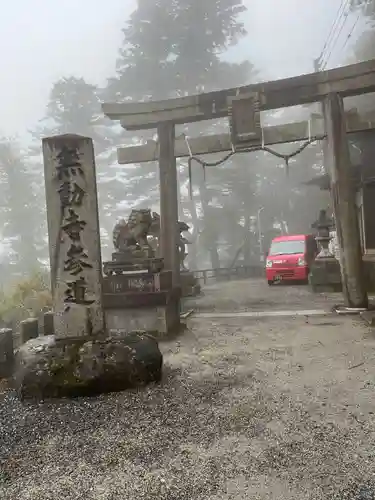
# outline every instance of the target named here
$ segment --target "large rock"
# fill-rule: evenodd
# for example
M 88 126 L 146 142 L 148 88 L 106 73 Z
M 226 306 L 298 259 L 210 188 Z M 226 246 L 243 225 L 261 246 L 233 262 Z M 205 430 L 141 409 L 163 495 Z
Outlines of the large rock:
M 162 363 L 163 359 L 156 340 L 146 334 L 132 333 L 123 338 L 107 338 L 95 340 L 84 340 L 69 342 L 58 340 L 52 335 L 33 339 L 21 346 L 16 356 L 14 379 L 15 386 L 21 398 L 73 397 L 118 391 L 145 385 L 151 382 L 160 381 L 162 373 Z

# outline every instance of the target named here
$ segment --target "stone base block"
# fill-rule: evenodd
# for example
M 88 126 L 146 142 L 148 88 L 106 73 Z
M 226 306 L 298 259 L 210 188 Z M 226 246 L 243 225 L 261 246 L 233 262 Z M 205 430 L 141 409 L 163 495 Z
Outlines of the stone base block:
M 21 346 L 16 356 L 14 378 L 14 386 L 22 399 L 29 398 L 41 399 L 55 397 L 68 397 L 87 396 L 129 389 L 160 381 L 162 373 L 162 363 L 163 359 L 156 340 L 148 335 L 137 332 L 122 338 L 107 338 L 92 340 L 85 339 L 74 341 L 57 340 L 54 336 L 46 336 L 31 340 Z
M 312 265 L 309 276 L 309 283 L 313 292 L 342 292 L 341 274 L 339 260 L 329 257 L 331 258 L 324 258 L 316 259 Z
M 49 311 L 43 314 L 43 334 L 46 335 L 54 335 L 54 315 L 52 311 Z
M 14 354 L 13 333 L 12 329 L 6 328 L 2 328 L 0 331 L 0 379 L 9 377 L 12 375 L 14 362 Z
M 30 339 L 37 338 L 39 334 L 39 323 L 37 318 L 28 318 L 20 323 L 20 340 L 21 344 L 23 344 L 30 340 Z
M 171 296 L 166 305 L 155 307 L 116 308 L 106 309 L 105 312 L 106 326 L 111 335 L 130 333 L 135 330 L 142 331 L 155 332 L 161 337 L 174 333 L 180 328 L 180 301 Z

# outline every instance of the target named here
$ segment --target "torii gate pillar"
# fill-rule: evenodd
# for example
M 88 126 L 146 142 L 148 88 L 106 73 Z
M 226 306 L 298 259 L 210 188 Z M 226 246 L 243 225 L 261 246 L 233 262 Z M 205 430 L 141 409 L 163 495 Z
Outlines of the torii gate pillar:
M 338 239 L 340 246 L 340 262 L 343 293 L 346 306 L 357 308 L 368 308 L 368 299 L 365 282 L 359 227 L 355 197 L 355 189 L 350 174 L 350 158 L 345 119 L 343 101 L 342 97 L 335 93 L 329 93 L 324 102 L 324 111 L 327 133 L 328 145 L 326 157 L 329 163 L 331 182 L 331 192 Z
M 175 126 L 173 122 L 165 122 L 158 125 L 159 157 L 160 195 L 160 240 L 161 254 L 164 260 L 164 266 L 165 270 L 172 271 L 172 281 L 175 292 L 176 304 L 175 302 L 176 312 L 179 318 L 180 304 L 180 264 L 178 244 L 179 240 L 178 221 L 178 190 L 176 164 L 175 149 Z

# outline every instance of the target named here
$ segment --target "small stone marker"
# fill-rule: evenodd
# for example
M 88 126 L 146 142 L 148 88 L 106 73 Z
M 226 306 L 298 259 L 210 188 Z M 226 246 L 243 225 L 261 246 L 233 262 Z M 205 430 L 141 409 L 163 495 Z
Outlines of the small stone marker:
M 102 273 L 95 165 L 93 143 L 90 138 L 67 134 L 43 139 L 43 149 L 49 242 L 52 293 L 54 316 L 54 333 L 57 339 L 63 339 L 92 336 L 104 332 L 104 316 L 102 308 Z
M 21 344 L 23 344 L 30 340 L 34 338 L 37 338 L 39 334 L 39 328 L 38 319 L 36 318 L 28 318 L 20 323 L 20 340 Z
M 43 314 L 43 331 L 44 335 L 53 335 L 54 333 L 54 315 L 52 311 L 49 311 Z
M 7 378 L 12 375 L 14 360 L 13 334 L 12 329 L 4 328 L 0 330 L 0 378 Z

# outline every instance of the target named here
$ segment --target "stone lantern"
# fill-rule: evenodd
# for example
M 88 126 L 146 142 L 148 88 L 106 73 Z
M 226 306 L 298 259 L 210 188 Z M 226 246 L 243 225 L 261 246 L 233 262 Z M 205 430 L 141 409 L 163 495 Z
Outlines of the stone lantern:
M 333 220 L 327 216 L 326 210 L 320 210 L 319 216 L 316 222 L 312 224 L 312 228 L 317 229 L 317 234 L 315 238 L 318 245 L 319 251 L 318 256 L 317 254 L 316 259 L 327 258 L 334 258 L 334 256 L 329 249 L 329 245 L 332 238 L 330 234 L 331 230 L 334 228 L 334 224 Z
M 327 216 L 326 210 L 320 210 L 319 217 L 311 226 L 317 233 L 315 237 L 319 251 L 315 259 L 310 266 L 309 281 L 313 292 L 338 292 L 342 290 L 340 263 L 332 253 L 329 247 L 332 237 L 330 233 L 335 225 L 333 220 Z

